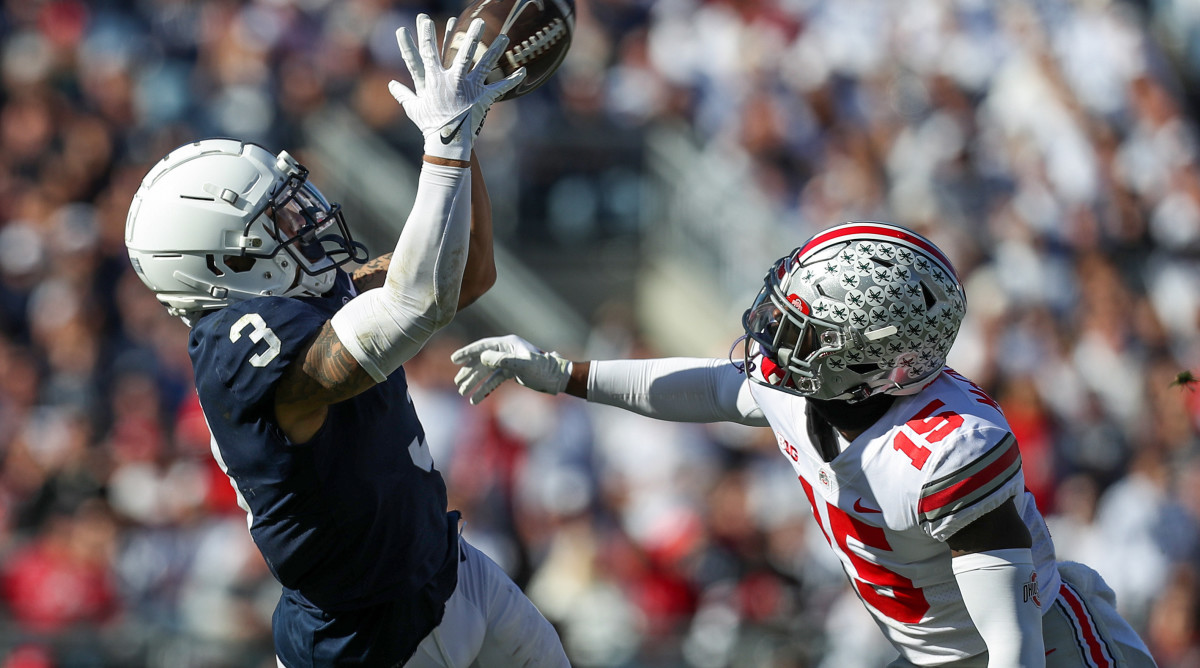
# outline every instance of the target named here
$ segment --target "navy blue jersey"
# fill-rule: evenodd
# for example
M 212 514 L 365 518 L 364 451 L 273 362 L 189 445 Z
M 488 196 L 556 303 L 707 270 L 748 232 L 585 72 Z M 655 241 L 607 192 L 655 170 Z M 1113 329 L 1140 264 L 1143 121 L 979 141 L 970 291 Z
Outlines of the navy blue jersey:
M 430 456 L 402 369 L 365 392 L 330 407 L 324 426 L 306 443 L 292 443 L 275 424 L 273 401 L 275 384 L 327 320 L 353 295 L 348 275 L 340 274 L 335 289 L 323 298 L 259 298 L 235 304 L 201 318 L 191 330 L 190 347 L 199 399 L 214 438 L 214 453 L 234 483 L 241 503 L 250 515 L 250 533 L 273 573 L 287 590 L 276 616 L 276 642 L 298 647 L 279 647 L 281 658 L 316 640 L 288 635 L 312 633 L 317 621 L 367 619 L 363 624 L 342 624 L 350 635 L 335 642 L 338 663 L 352 663 L 353 654 L 377 645 L 397 644 L 400 660 L 437 624 L 456 581 L 457 529 L 448 518 L 445 485 Z M 388 658 L 387 647 L 376 650 L 375 665 L 390 665 Z M 279 616 L 288 609 L 297 612 L 297 619 Z

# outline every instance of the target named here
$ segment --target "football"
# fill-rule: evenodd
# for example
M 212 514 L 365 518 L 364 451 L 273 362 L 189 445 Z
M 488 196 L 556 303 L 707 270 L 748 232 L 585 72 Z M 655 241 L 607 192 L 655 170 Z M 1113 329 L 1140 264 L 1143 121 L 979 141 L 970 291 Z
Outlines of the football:
M 562 63 L 569 49 L 574 28 L 574 0 L 474 0 L 460 15 L 444 56 L 444 64 L 448 66 L 464 41 L 468 27 L 475 18 L 481 18 L 486 22 L 480 45 L 475 51 L 476 62 L 496 37 L 502 33 L 510 38 L 508 47 L 487 79 L 489 83 L 502 79 L 521 67 L 526 67 L 526 78 L 517 86 L 499 99 L 512 99 L 529 93 L 544 84 Z

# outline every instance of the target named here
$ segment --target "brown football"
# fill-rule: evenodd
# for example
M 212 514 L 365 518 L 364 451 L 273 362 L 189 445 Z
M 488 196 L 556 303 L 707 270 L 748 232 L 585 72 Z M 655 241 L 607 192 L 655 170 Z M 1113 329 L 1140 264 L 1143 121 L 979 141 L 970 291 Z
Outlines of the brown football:
M 448 66 L 464 41 L 468 27 L 475 18 L 481 18 L 486 22 L 480 45 L 476 50 L 475 59 L 481 58 L 488 45 L 500 34 L 506 34 L 510 40 L 508 47 L 487 79 L 489 83 L 503 78 L 522 66 L 526 68 L 526 79 L 499 100 L 512 99 L 527 94 L 545 83 L 561 64 L 569 48 L 574 28 L 574 0 L 475 0 L 460 15 L 444 56 L 444 64 Z

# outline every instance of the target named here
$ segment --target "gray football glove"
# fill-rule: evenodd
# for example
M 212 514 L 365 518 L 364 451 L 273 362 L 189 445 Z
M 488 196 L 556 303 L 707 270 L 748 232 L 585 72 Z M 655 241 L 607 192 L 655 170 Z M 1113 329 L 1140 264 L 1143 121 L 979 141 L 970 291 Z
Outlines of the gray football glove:
M 565 390 L 571 374 L 572 363 L 557 353 L 543 351 L 516 335 L 480 339 L 452 353 L 451 361 L 462 366 L 454 380 L 461 395 L 469 398 L 471 404 L 478 404 L 506 380 L 512 378 L 522 385 L 547 394 L 557 394 Z

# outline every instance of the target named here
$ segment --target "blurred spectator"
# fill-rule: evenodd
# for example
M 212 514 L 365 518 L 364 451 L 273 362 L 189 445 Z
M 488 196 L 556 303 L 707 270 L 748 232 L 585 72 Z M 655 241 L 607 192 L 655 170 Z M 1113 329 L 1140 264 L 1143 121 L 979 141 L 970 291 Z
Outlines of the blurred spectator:
M 30 544 L 17 550 L 7 562 L 3 576 L 3 596 L 20 628 L 31 635 L 52 635 L 90 626 L 103 626 L 116 619 L 120 606 L 112 580 L 111 565 L 116 535 L 116 526 L 107 512 L 95 503 L 88 503 L 73 511 L 51 513 Z

